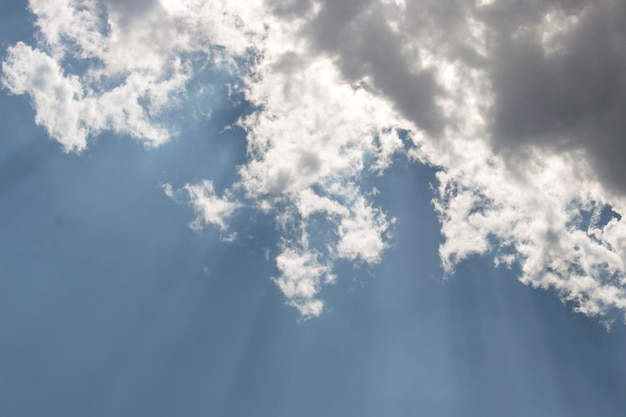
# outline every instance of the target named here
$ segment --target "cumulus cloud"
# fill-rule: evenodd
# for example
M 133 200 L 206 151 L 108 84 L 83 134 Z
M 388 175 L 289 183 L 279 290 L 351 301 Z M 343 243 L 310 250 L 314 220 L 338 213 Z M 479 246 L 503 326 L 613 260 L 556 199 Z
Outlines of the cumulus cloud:
M 253 47 L 255 40 L 251 33 L 261 34 L 262 30 L 244 32 L 238 20 L 253 12 L 255 6 L 237 7 L 218 2 L 189 1 L 185 2 L 146 0 L 119 1 L 115 0 L 30 0 L 29 7 L 36 17 L 39 41 L 35 47 L 19 43 L 8 49 L 8 56 L 2 64 L 2 85 L 13 94 L 29 94 L 37 114 L 36 122 L 46 128 L 49 135 L 60 143 L 66 151 L 83 151 L 89 139 L 105 131 L 131 136 L 151 147 L 163 144 L 174 134 L 161 117 L 164 111 L 177 104 L 177 98 L 193 75 L 194 64 L 209 62 L 231 65 L 234 56 L 240 56 Z
M 315 253 L 308 252 L 290 248 L 284 248 L 276 259 L 277 266 L 281 274 L 277 277 L 273 279 L 279 288 L 288 299 L 288 304 L 298 309 L 304 318 L 308 318 L 317 316 L 321 314 L 323 310 L 323 302 L 315 297 L 320 292 L 321 280 L 324 275 L 328 274 L 328 267 L 324 265 L 320 264 Z
M 222 232 L 228 230 L 227 222 L 242 205 L 238 202 L 234 200 L 229 190 L 226 190 L 220 198 L 214 190 L 213 182 L 209 180 L 205 180 L 197 184 L 187 184 L 175 192 L 170 184 L 165 184 L 163 188 L 166 195 L 175 200 L 181 199 L 180 194 L 184 194 L 184 198 L 189 202 L 197 217 L 188 225 L 194 230 L 199 231 L 204 227 L 210 225 L 218 227 Z
M 484 45 L 480 66 L 461 59 L 452 64 L 456 74 L 466 71 L 463 76 L 445 77 L 446 66 L 441 67 L 440 83 L 462 91 L 460 104 L 484 97 L 474 110 L 465 108 L 454 116 L 456 124 L 427 149 L 416 152 L 416 156 L 446 168 L 437 175 L 440 182 L 435 204 L 440 216 L 445 243 L 439 248 L 444 268 L 451 273 L 455 264 L 473 254 L 493 253 L 496 263 L 521 266 L 521 281 L 537 287 L 556 290 L 563 300 L 572 301 L 576 310 L 591 315 L 624 314 L 624 254 L 621 216 L 624 212 L 623 165 L 615 160 L 622 151 L 626 129 L 618 115 L 623 107 L 624 59 L 622 43 L 624 23 L 623 4 L 616 2 L 531 2 L 524 4 L 502 1 L 467 12 L 467 22 L 478 21 L 481 29 L 474 33 L 485 39 L 475 45 Z M 616 215 L 603 223 L 589 223 L 588 218 L 606 205 L 612 207 Z M 459 106 L 453 102 L 447 105 L 452 109 Z
M 107 91 L 95 94 L 84 86 L 76 75 L 65 75 L 55 58 L 19 42 L 8 50 L 8 56 L 3 65 L 3 84 L 14 94 L 28 93 L 32 99 L 36 112 L 35 122 L 45 127 L 49 135 L 57 140 L 66 151 L 83 151 L 87 145 L 87 138 L 108 130 L 121 134 L 126 134 L 141 140 L 148 146 L 158 146 L 169 139 L 169 132 L 151 121 L 150 115 L 159 112 L 167 102 L 167 95 L 182 88 L 186 80 L 185 72 L 179 72 L 176 77 L 163 80 L 150 76 L 129 75 L 123 83 Z M 152 103 L 147 109 L 140 104 L 140 99 L 149 98 Z M 175 69 L 181 69 L 178 62 Z
M 76 77 L 65 77 L 62 70 L 54 59 L 44 53 L 36 51 L 22 43 L 19 43 L 8 50 L 8 56 L 3 65 L 3 83 L 13 94 L 23 94 L 27 93 L 31 96 L 36 112 L 35 122 L 45 126 L 50 136 L 55 137 L 68 150 L 83 150 L 86 145 L 86 127 L 80 123 L 78 110 L 80 98 L 84 95 L 82 88 Z
M 3 85 L 14 94 L 30 94 L 40 124 L 68 150 L 83 150 L 91 137 L 105 130 L 131 135 L 153 146 L 164 142 L 172 133 L 160 125 L 159 114 L 184 100 L 184 85 L 194 77 L 194 59 L 232 68 L 241 78 L 242 91 L 254 111 L 237 122 L 246 130 L 248 161 L 239 167 L 239 179 L 220 197 L 209 180 L 182 188 L 197 214 L 193 228 L 211 225 L 226 231 L 227 221 L 242 204 L 274 214 L 283 238 L 275 262 L 279 273 L 273 279 L 290 304 L 306 317 L 318 316 L 325 308 L 320 292 L 334 281 L 333 264 L 340 259 L 370 265 L 381 261 L 394 220 L 373 203 L 361 179 L 366 175 L 383 175 L 399 152 L 438 169 L 433 204 L 439 216 L 444 241 L 439 252 L 447 275 L 468 256 L 490 254 L 498 265 L 519 266 L 522 282 L 554 291 L 586 315 L 626 315 L 626 173 L 622 159 L 626 149 L 626 6 L 620 0 L 534 0 L 526 2 L 507 0 L 349 0 L 345 1 L 273 0 L 245 2 L 218 0 L 161 0 L 107 1 L 30 0 L 41 38 L 38 46 L 12 45 L 3 66 Z M 251 67 L 236 71 L 242 56 L 250 57 Z

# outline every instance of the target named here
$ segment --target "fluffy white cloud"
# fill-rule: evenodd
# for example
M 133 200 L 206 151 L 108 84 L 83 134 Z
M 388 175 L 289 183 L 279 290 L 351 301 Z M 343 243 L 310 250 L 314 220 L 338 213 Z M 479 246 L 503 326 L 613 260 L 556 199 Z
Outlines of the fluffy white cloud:
M 252 17 L 256 6 L 252 3 L 240 7 L 217 1 L 160 2 L 155 0 L 132 0 L 121 2 L 117 0 L 30 0 L 29 7 L 36 17 L 36 25 L 39 31 L 39 42 L 36 48 L 20 43 L 10 47 L 2 67 L 3 73 L 2 83 L 12 94 L 30 94 L 37 114 L 36 122 L 46 128 L 50 136 L 58 141 L 66 151 L 83 151 L 89 139 L 106 130 L 119 134 L 129 135 L 144 142 L 148 146 L 157 146 L 167 141 L 174 133 L 164 126 L 160 116 L 168 108 L 178 103 L 177 98 L 193 75 L 193 63 L 210 61 L 216 64 L 233 65 L 232 59 L 252 49 L 264 28 Z M 248 25 L 257 25 L 254 31 L 247 30 Z
M 291 248 L 284 248 L 276 259 L 276 263 L 281 275 L 275 278 L 274 281 L 287 298 L 290 305 L 297 308 L 304 318 L 308 318 L 317 316 L 321 314 L 324 306 L 322 301 L 315 298 L 320 290 L 323 276 L 328 274 L 328 267 L 319 263 L 318 257 L 315 253 L 303 251 Z
M 186 194 L 185 198 L 189 201 L 195 212 L 197 217 L 190 223 L 190 227 L 196 231 L 200 230 L 205 226 L 211 225 L 216 226 L 222 231 L 227 231 L 227 219 L 231 218 L 237 209 L 241 208 L 241 203 L 233 200 L 230 192 L 226 190 L 221 198 L 216 193 L 212 181 L 205 180 L 197 184 L 186 184 L 182 189 L 177 192 Z M 176 199 L 176 195 L 170 184 L 164 184 L 164 192 L 171 198 Z
M 450 169 L 437 175 L 440 182 L 436 207 L 440 215 L 445 243 L 439 248 L 444 267 L 448 273 L 452 273 L 456 264 L 471 255 L 493 252 L 496 264 L 511 265 L 518 262 L 521 269 L 521 280 L 536 287 L 556 289 L 562 299 L 574 302 L 576 310 L 591 315 L 605 315 L 613 311 L 625 311 L 626 295 L 624 291 L 624 232 L 622 219 L 614 218 L 604 224 L 586 219 L 603 209 L 606 193 L 597 182 L 587 180 L 591 175 L 576 171 L 577 165 L 564 156 L 547 156 L 539 154 L 525 165 L 526 170 L 521 177 L 500 162 L 476 159 L 463 164 L 466 169 L 473 164 L 481 164 L 480 175 L 472 176 L 457 169 Z M 614 199 L 612 209 L 623 212 L 624 206 L 618 204 L 621 199 Z
M 373 208 L 362 195 L 359 195 L 355 201 L 351 202 L 349 215 L 342 218 L 338 228 L 339 241 L 337 245 L 337 256 L 343 258 L 353 261 L 360 260 L 371 264 L 379 262 L 382 253 L 386 248 L 385 234 L 390 226 L 384 214 L 378 209 Z M 391 222 L 395 222 L 394 218 Z
M 10 48 L 3 66 L 3 85 L 15 94 L 30 94 L 40 123 L 68 150 L 83 150 L 90 137 L 106 130 L 131 135 L 153 146 L 163 142 L 172 134 L 158 124 L 158 115 L 173 103 L 193 75 L 194 58 L 236 69 L 236 57 L 253 53 L 253 63 L 242 78 L 243 92 L 255 111 L 238 122 L 247 132 L 249 160 L 239 168 L 239 179 L 224 196 L 217 196 L 210 181 L 183 187 L 198 216 L 191 227 L 213 224 L 222 230 L 241 203 L 274 213 L 284 237 L 276 261 L 279 274 L 273 281 L 305 318 L 319 315 L 325 308 L 319 292 L 335 279 L 331 269 L 338 258 L 365 264 L 378 263 L 386 247 L 391 220 L 359 185 L 365 174 L 382 174 L 409 141 L 413 160 L 439 167 L 434 200 L 445 240 L 440 249 L 443 268 L 450 275 L 458 263 L 474 254 L 490 254 L 498 265 L 519 266 L 523 283 L 554 290 L 585 314 L 607 316 L 626 313 L 626 205 L 623 156 L 626 127 L 622 113 L 626 102 L 626 37 L 623 2 L 608 0 L 593 3 L 561 0 L 519 2 L 456 0 L 387 1 L 363 0 L 332 1 L 280 0 L 243 2 L 210 0 L 109 0 L 103 1 L 31 0 L 42 40 L 36 49 L 20 43 Z M 71 59 L 81 71 L 68 70 Z
M 137 74 L 130 74 L 123 83 L 107 91 L 96 94 L 82 83 L 76 75 L 66 75 L 55 59 L 22 43 L 19 43 L 8 50 L 8 56 L 3 65 L 3 83 L 14 95 L 27 93 L 31 96 L 36 112 L 36 123 L 44 126 L 50 136 L 55 138 L 67 151 L 83 151 L 87 145 L 87 138 L 98 134 L 105 130 L 109 130 L 119 134 L 126 134 L 141 140 L 148 146 L 158 146 L 169 139 L 169 131 L 151 122 L 151 115 L 158 114 L 167 103 L 169 94 L 180 91 L 186 82 L 187 76 L 178 62 L 173 66 L 178 70 L 176 76 L 162 81 L 154 76 L 141 76 Z M 151 100 L 147 109 L 139 103 L 141 99 Z
M 51 137 L 55 137 L 63 145 L 66 150 L 83 150 L 86 145 L 87 128 L 80 121 L 80 101 L 84 94 L 82 87 L 76 77 L 65 77 L 62 70 L 54 59 L 44 53 L 36 51 L 22 43 L 18 44 L 8 49 L 8 56 L 3 65 L 3 83 L 13 94 L 23 94 L 27 93 L 31 96 L 36 112 L 36 123 L 44 125 Z

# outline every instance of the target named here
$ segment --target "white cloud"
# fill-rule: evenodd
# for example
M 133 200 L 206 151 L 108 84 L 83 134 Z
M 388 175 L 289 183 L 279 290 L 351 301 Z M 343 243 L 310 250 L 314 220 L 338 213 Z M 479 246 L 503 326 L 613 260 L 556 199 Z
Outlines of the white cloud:
M 259 61 L 245 85 L 246 98 L 254 105 L 263 108 L 240 121 L 247 132 L 250 161 L 240 168 L 240 185 L 247 197 L 256 202 L 261 209 L 281 209 L 278 221 L 290 251 L 300 254 L 310 261 L 313 252 L 317 262 L 301 262 L 298 269 L 316 284 L 308 288 L 320 288 L 333 279 L 320 280 L 322 264 L 324 273 L 329 276 L 333 263 L 339 258 L 371 264 L 379 262 L 386 247 L 388 222 L 382 210 L 373 207 L 355 183 L 369 170 L 381 172 L 390 165 L 392 156 L 404 148 L 398 131 L 410 125 L 396 116 L 385 100 L 378 99 L 365 82 L 355 85 L 344 81 L 332 60 L 323 56 L 312 56 L 298 34 L 303 28 L 292 21 L 287 24 L 277 22 L 270 29 Z M 304 305 L 285 283 L 301 282 L 301 278 L 282 266 L 283 258 L 278 257 L 276 262 L 283 275 L 279 286 L 291 304 L 303 311 Z M 311 224 L 309 218 L 313 213 L 321 213 L 326 220 L 323 233 Z M 311 234 L 321 234 L 322 247 L 311 247 Z M 308 317 L 320 314 L 322 304 L 316 304 L 319 308 L 308 310 Z
M 155 0 L 134 0 L 122 2 L 115 0 L 30 0 L 29 7 L 35 15 L 40 40 L 36 48 L 19 43 L 9 48 L 7 57 L 3 63 L 3 85 L 14 94 L 30 94 L 37 116 L 36 122 L 46 128 L 50 136 L 58 141 L 66 151 L 83 151 L 89 139 L 106 130 L 140 139 L 148 146 L 157 146 L 167 141 L 173 133 L 159 122 L 163 111 L 178 103 L 176 99 L 192 76 L 192 65 L 196 60 L 233 65 L 232 59 L 252 48 L 262 29 L 252 16 L 256 7 L 252 3 L 239 7 L 217 1 L 211 2 L 193 0 L 161 3 Z M 249 24 L 256 26 L 257 31 L 246 30 Z
M 363 196 L 359 195 L 356 199 L 350 206 L 350 215 L 342 217 L 338 230 L 340 239 L 337 245 L 337 256 L 343 258 L 354 261 L 360 260 L 370 264 L 374 264 L 379 262 L 383 251 L 388 247 L 385 234 L 389 228 L 389 224 L 384 213 L 379 210 L 372 207 Z
M 179 70 L 173 78 L 161 80 L 153 76 L 129 75 L 123 83 L 107 91 L 97 94 L 85 87 L 77 76 L 64 74 L 63 70 L 51 56 L 21 43 L 8 49 L 8 56 L 3 65 L 3 85 L 14 94 L 30 94 L 36 111 L 36 122 L 46 128 L 50 136 L 54 138 L 68 151 L 81 151 L 86 148 L 88 137 L 97 135 L 105 130 L 110 130 L 116 133 L 129 135 L 144 142 L 148 146 L 157 146 L 168 140 L 170 132 L 151 122 L 151 116 L 158 114 L 167 103 L 167 97 L 183 88 L 187 78 L 179 62 L 173 65 Z M 150 103 L 147 109 L 139 103 L 141 99 L 148 99 Z
M 288 299 L 288 304 L 297 308 L 304 318 L 316 317 L 322 313 L 324 305 L 322 301 L 315 298 L 319 293 L 322 281 L 322 277 L 328 273 L 328 267 L 320 264 L 317 255 L 314 253 L 287 247 L 286 246 L 276 258 L 276 264 L 281 274 L 277 277 L 273 279 L 279 288 Z
M 179 198 L 180 194 L 185 194 L 185 198 L 194 210 L 196 217 L 189 225 L 192 229 L 197 231 L 206 226 L 212 225 L 218 227 L 222 232 L 228 229 L 227 222 L 242 205 L 233 199 L 230 192 L 227 189 L 222 197 L 216 195 L 212 181 L 205 180 L 197 184 L 187 184 L 175 192 L 170 184 L 165 184 L 163 188 L 166 195 L 175 200 Z M 231 241 L 236 237 L 236 233 L 224 237 L 224 240 Z
M 319 291 L 334 280 L 333 263 L 339 259 L 368 264 L 378 263 L 388 245 L 388 231 L 392 222 L 358 185 L 367 172 L 383 173 L 405 147 L 401 136 L 413 142 L 409 153 L 414 159 L 440 168 L 434 201 L 445 241 L 439 249 L 444 270 L 451 275 L 456 265 L 473 254 L 491 254 L 498 265 L 519 264 L 523 283 L 555 290 L 562 299 L 572 301 L 578 311 L 592 315 L 626 314 L 626 219 L 601 220 L 601 208 L 607 205 L 622 216 L 626 215 L 623 174 L 623 123 L 625 51 L 621 3 L 609 0 L 583 8 L 561 2 L 367 1 L 258 1 L 161 0 L 106 1 L 32 0 L 30 4 L 41 34 L 37 49 L 20 43 L 10 48 L 3 66 L 3 85 L 15 94 L 30 94 L 40 124 L 68 150 L 84 150 L 91 137 L 105 130 L 130 135 L 152 146 L 165 142 L 171 134 L 158 123 L 159 115 L 171 105 L 193 75 L 194 58 L 236 69 L 236 58 L 254 52 L 254 65 L 242 80 L 243 92 L 255 111 L 238 122 L 247 132 L 249 160 L 239 168 L 240 179 L 220 198 L 209 181 L 182 187 L 197 215 L 191 227 L 213 225 L 225 232 L 228 220 L 243 203 L 275 214 L 284 239 L 275 263 L 280 273 L 273 281 L 305 318 L 317 316 L 325 309 Z M 325 222 L 322 233 L 315 227 L 320 218 Z M 75 71 L 66 63 L 76 60 Z M 589 38 L 597 48 L 586 47 Z
M 105 130 L 131 135 L 153 146 L 165 142 L 171 133 L 157 124 L 159 113 L 171 105 L 174 97 L 193 76 L 188 56 L 198 53 L 218 63 L 235 66 L 233 58 L 255 50 L 259 57 L 250 77 L 244 79 L 246 97 L 252 105 L 264 108 L 239 122 L 248 132 L 248 147 L 251 160 L 240 168 L 241 180 L 222 196 L 216 195 L 211 180 L 187 185 L 175 193 L 168 185 L 164 190 L 171 198 L 185 193 L 197 216 L 190 226 L 196 230 L 210 224 L 227 231 L 227 221 L 242 204 L 237 199 L 245 199 L 261 209 L 285 210 L 278 218 L 299 226 L 283 228 L 285 244 L 301 256 L 304 279 L 287 266 L 293 252 L 284 252 L 275 260 L 282 274 L 276 281 L 290 303 L 308 317 L 320 314 L 323 304 L 312 297 L 322 286 L 335 280 L 330 270 L 336 257 L 368 263 L 378 262 L 385 247 L 387 221 L 380 209 L 372 207 L 354 184 L 369 169 L 382 173 L 390 164 L 394 154 L 403 148 L 397 130 L 405 128 L 385 101 L 376 97 L 366 83 L 352 85 L 344 82 L 332 59 L 312 55 L 299 33 L 305 23 L 277 18 L 261 1 L 240 5 L 236 2 L 191 0 L 178 2 L 145 0 L 122 2 L 116 0 L 77 2 L 69 0 L 32 0 L 30 4 L 41 34 L 41 42 L 37 49 L 20 43 L 12 48 L 3 68 L 5 85 L 15 94 L 30 93 L 40 122 L 67 151 L 82 151 L 88 144 L 89 138 Z M 328 221 L 327 245 L 321 252 L 309 246 L 308 215 L 323 212 Z M 77 61 L 81 70 L 72 72 L 64 64 L 69 60 Z M 46 83 L 37 83 L 37 71 L 45 71 Z M 44 62 L 43 70 L 28 64 L 34 60 Z M 326 279 L 316 279 L 323 269 Z M 368 155 L 374 160 L 366 164 Z
M 320 196 L 310 189 L 304 189 L 298 196 L 296 203 L 298 211 L 302 217 L 306 219 L 310 215 L 314 213 L 321 212 L 327 213 L 327 215 L 344 217 L 349 215 L 349 210 L 338 202 L 328 197 L 324 197 Z
M 65 77 L 61 69 L 55 60 L 42 52 L 36 51 L 22 43 L 18 44 L 8 49 L 8 56 L 3 65 L 3 85 L 14 94 L 21 94 L 28 93 L 33 101 L 36 111 L 36 123 L 45 126 L 50 136 L 57 138 L 67 151 L 76 150 L 83 150 L 86 145 L 86 138 L 88 130 L 80 120 L 80 102 L 84 95 L 82 87 L 76 77 Z

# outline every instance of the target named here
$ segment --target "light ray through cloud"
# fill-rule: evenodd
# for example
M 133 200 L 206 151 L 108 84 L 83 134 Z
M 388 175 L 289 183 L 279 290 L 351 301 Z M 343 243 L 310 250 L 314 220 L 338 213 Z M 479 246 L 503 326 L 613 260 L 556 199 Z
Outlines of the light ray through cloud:
M 381 262 L 389 222 L 381 208 L 373 207 L 358 183 L 365 170 L 377 170 L 382 176 L 394 152 L 407 152 L 418 162 L 441 167 L 434 204 L 439 214 L 445 241 L 439 250 L 445 271 L 452 274 L 455 265 L 470 254 L 495 252 L 495 264 L 521 264 L 521 280 L 534 286 L 556 290 L 562 299 L 575 301 L 577 311 L 592 315 L 625 314 L 624 263 L 626 234 L 621 218 L 625 202 L 618 183 L 611 179 L 618 167 L 599 170 L 596 148 L 588 147 L 582 135 L 620 136 L 617 130 L 595 133 L 593 125 L 581 125 L 580 130 L 515 131 L 512 108 L 522 104 L 509 101 L 508 63 L 524 57 L 524 47 L 547 63 L 554 60 L 559 75 L 594 79 L 617 69 L 625 59 L 612 39 L 623 35 L 608 17 L 613 38 L 597 35 L 615 63 L 588 73 L 574 73 L 560 61 L 579 59 L 580 36 L 596 27 L 618 3 L 607 1 L 594 6 L 569 9 L 558 3 L 534 7 L 532 15 L 505 3 L 473 5 L 465 1 L 451 14 L 417 14 L 414 3 L 354 2 L 342 9 L 332 3 L 252 3 L 244 7 L 228 2 L 184 1 L 107 2 L 31 1 L 40 35 L 39 45 L 11 45 L 3 64 L 3 84 L 12 94 L 29 94 L 36 112 L 36 121 L 68 151 L 84 151 L 90 138 L 106 130 L 140 139 L 148 146 L 158 146 L 176 134 L 159 115 L 168 107 L 186 106 L 185 87 L 195 75 L 192 67 L 198 58 L 243 75 L 233 89 L 241 91 L 254 110 L 237 123 L 247 131 L 248 161 L 239 167 L 239 180 L 232 184 L 226 200 L 211 198 L 210 178 L 183 186 L 200 217 L 191 224 L 197 229 L 205 222 L 225 230 L 227 218 L 243 200 L 263 211 L 276 211 L 278 224 L 299 223 L 299 227 L 285 229 L 287 254 L 298 250 L 305 259 L 326 250 L 325 261 L 301 264 L 317 277 L 309 298 L 319 291 L 319 271 L 331 271 L 334 260 L 343 258 L 370 264 Z M 324 212 L 337 235 L 328 248 L 310 248 L 307 242 L 307 217 L 311 210 Z M 577 219 L 597 205 L 609 205 L 617 215 L 605 224 L 586 229 L 576 227 Z M 556 108 L 562 103 L 539 101 L 553 107 L 555 124 L 595 110 Z M 507 13 L 520 17 L 518 32 L 499 40 L 500 22 Z M 422 33 L 420 26 L 447 22 L 455 24 L 455 32 L 444 37 L 437 29 Z M 606 108 L 610 129 L 619 129 L 619 121 L 611 121 L 623 98 L 618 88 L 614 110 Z M 506 61 L 506 41 L 521 52 Z M 523 134 L 536 139 L 511 142 L 510 137 Z M 543 64 L 528 61 L 537 72 Z M 407 151 L 401 136 L 413 143 Z M 555 135 L 562 137 L 561 145 L 550 138 Z
M 360 415 L 381 415 L 394 402 L 397 413 L 414 414 L 416 393 L 423 408 L 447 417 L 466 410 L 471 415 L 617 416 L 626 409 L 623 399 L 625 362 L 617 358 L 626 319 L 626 118 L 626 6 L 622 0 L 545 0 L 393 0 L 29 0 L 11 12 L 30 33 L 3 24 L 0 77 L 2 110 L 8 115 L 0 157 L 0 218 L 6 224 L 0 256 L 10 279 L 0 283 L 0 291 L 27 299 L 29 276 L 41 280 L 28 306 L 50 304 L 91 338 L 97 335 L 62 306 L 71 305 L 102 324 L 118 292 L 125 292 L 114 320 L 131 317 L 116 335 L 131 338 L 123 353 L 96 359 L 118 373 L 102 378 L 114 382 L 98 401 L 84 387 L 85 401 L 71 409 L 83 415 L 96 400 L 113 415 L 125 404 L 137 404 L 163 389 L 148 383 L 138 399 L 131 399 L 133 388 L 147 375 L 167 387 L 148 366 L 156 359 L 201 348 L 183 347 L 205 319 L 214 333 L 201 333 L 199 345 L 226 362 L 208 361 L 197 374 L 170 364 L 174 379 L 192 373 L 199 383 L 179 397 L 200 395 L 202 383 L 210 383 L 213 405 L 202 408 L 218 415 L 246 415 L 256 407 L 262 415 L 352 415 L 344 402 L 330 391 L 343 387 Z M 69 363 L 61 341 L 92 346 L 63 328 L 51 351 L 64 359 L 41 369 L 51 375 Z M 20 311 L 21 322 L 59 324 L 34 306 L 32 313 L 7 300 L 6 312 Z M 549 331 L 558 326 L 580 346 L 572 347 Z M 238 394 L 254 390 L 249 404 L 237 404 Z M 270 369 L 282 356 L 294 369 Z M 484 392 L 498 392 L 500 397 L 479 405 Z M 238 330 L 219 317 L 223 311 L 242 327 Z M 433 394 L 417 375 L 432 375 Z M 74 300 L 81 288 L 95 304 Z M 132 302 L 144 291 L 147 299 L 133 311 Z M 315 392 L 323 392 L 332 402 L 312 401 Z M 533 404 L 546 404 L 542 415 Z M 113 276 L 107 290 L 103 276 Z M 6 349 L 20 350 L 19 340 Z

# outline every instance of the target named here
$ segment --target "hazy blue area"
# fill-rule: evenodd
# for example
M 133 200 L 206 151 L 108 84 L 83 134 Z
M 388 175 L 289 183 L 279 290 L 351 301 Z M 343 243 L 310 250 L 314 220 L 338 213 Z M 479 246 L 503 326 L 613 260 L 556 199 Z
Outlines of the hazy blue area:
M 265 258 L 265 249 L 275 250 L 278 239 L 272 218 L 246 210 L 234 220 L 232 228 L 240 237 L 233 243 L 221 242 L 215 228 L 195 234 L 186 224 L 194 217 L 191 209 L 166 197 L 160 185 L 167 182 L 176 186 L 206 178 L 213 179 L 219 189 L 231 184 L 246 152 L 242 130 L 220 131 L 246 109 L 245 103 L 228 102 L 218 74 L 206 75 L 215 85 L 212 118 L 199 118 L 170 143 L 151 151 L 130 139 L 102 135 L 82 155 L 66 154 L 36 125 L 27 97 L 0 96 L 0 417 L 127 416 L 466 416 L 609 417 L 626 415 L 626 329 L 620 322 L 608 333 L 597 321 L 575 314 L 552 294 L 517 283 L 515 271 L 493 268 L 488 258 L 465 261 L 449 281 L 443 280 L 438 258 L 439 225 L 430 204 L 433 169 L 409 164 L 401 157 L 385 177 L 366 179 L 381 191 L 376 200 L 397 222 L 393 242 L 380 265 L 368 270 L 338 264 L 339 284 L 326 288 L 321 296 L 330 309 L 319 318 L 302 322 L 269 278 L 278 272 Z M 0 7 L 3 48 L 32 32 L 5 4 Z

